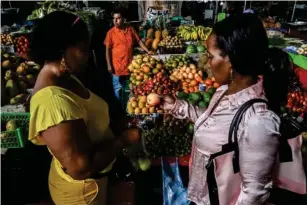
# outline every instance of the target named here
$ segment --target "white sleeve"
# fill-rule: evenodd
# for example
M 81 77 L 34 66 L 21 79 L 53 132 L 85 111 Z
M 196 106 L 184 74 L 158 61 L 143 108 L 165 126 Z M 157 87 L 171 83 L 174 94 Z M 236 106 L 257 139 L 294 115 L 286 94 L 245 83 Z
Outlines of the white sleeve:
M 242 179 L 241 191 L 238 199 L 236 205 L 261 205 L 266 203 L 269 197 L 269 194 L 272 187 L 272 172 L 276 160 L 279 143 L 279 135 L 280 137 L 279 128 L 280 120 L 276 115 L 269 111 L 265 111 L 261 114 L 257 113 L 249 119 L 242 135 L 239 139 L 239 156 L 240 172 Z

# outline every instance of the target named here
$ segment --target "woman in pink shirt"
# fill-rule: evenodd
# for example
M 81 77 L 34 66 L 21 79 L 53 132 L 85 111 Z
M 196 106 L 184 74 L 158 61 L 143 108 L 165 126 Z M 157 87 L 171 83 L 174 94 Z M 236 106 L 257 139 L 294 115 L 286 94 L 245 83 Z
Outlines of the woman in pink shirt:
M 274 48 L 269 48 L 268 39 L 261 22 L 256 16 L 247 14 L 232 16 L 216 24 L 207 42 L 210 66 L 216 81 L 222 85 L 215 93 L 207 109 L 203 110 L 186 102 L 168 96 L 164 97 L 163 108 L 178 119 L 188 118 L 195 123 L 195 130 L 190 165 L 190 175 L 187 198 L 198 205 L 256 205 L 265 204 L 268 200 L 270 191 L 273 186 L 273 171 L 274 165 L 277 160 L 280 134 L 279 132 L 281 108 L 287 101 L 288 85 L 295 74 L 291 68 L 288 55 L 280 49 Z M 218 161 L 214 161 L 214 168 L 215 174 L 211 175 L 208 168 L 214 156 L 222 153 L 223 145 L 228 143 L 229 128 L 234 116 L 243 103 L 258 98 L 267 100 L 268 104 L 264 102 L 254 104 L 245 112 L 238 129 L 239 172 L 234 171 L 232 156 L 222 155 Z M 300 186 L 304 193 L 306 188 Z M 213 178 L 217 178 L 214 182 L 210 182 Z M 258 79 L 261 74 L 264 79 Z M 302 176 L 301 172 L 295 173 Z

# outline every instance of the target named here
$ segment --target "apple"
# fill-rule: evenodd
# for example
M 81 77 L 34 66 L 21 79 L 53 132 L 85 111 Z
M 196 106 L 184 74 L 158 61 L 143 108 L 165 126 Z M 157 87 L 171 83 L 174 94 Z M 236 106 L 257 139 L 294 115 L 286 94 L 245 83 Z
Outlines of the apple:
M 152 93 L 148 95 L 147 98 L 147 103 L 152 106 L 156 106 L 160 104 L 160 99 L 159 95 L 155 93 Z

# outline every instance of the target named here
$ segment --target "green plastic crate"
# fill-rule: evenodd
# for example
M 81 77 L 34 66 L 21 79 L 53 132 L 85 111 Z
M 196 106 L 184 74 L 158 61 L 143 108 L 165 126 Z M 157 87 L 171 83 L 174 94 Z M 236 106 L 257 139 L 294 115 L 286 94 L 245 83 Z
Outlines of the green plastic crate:
M 1 113 L 1 124 L 6 125 L 7 122 L 11 120 L 15 120 L 17 124 L 18 128 L 16 130 L 10 131 L 2 131 L 1 134 L 1 148 L 22 148 L 24 147 L 28 137 L 29 127 L 30 114 L 28 113 L 8 113 L 4 112 L 6 113 Z

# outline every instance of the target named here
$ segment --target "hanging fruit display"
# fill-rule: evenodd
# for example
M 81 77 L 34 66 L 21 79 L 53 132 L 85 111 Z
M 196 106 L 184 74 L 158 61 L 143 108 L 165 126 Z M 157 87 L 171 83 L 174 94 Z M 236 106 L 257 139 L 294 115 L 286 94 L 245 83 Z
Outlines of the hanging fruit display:
M 182 25 L 177 28 L 177 36 L 186 41 L 202 41 L 207 40 L 207 39 L 210 34 L 212 30 L 212 28 L 201 26 L 192 26 Z

